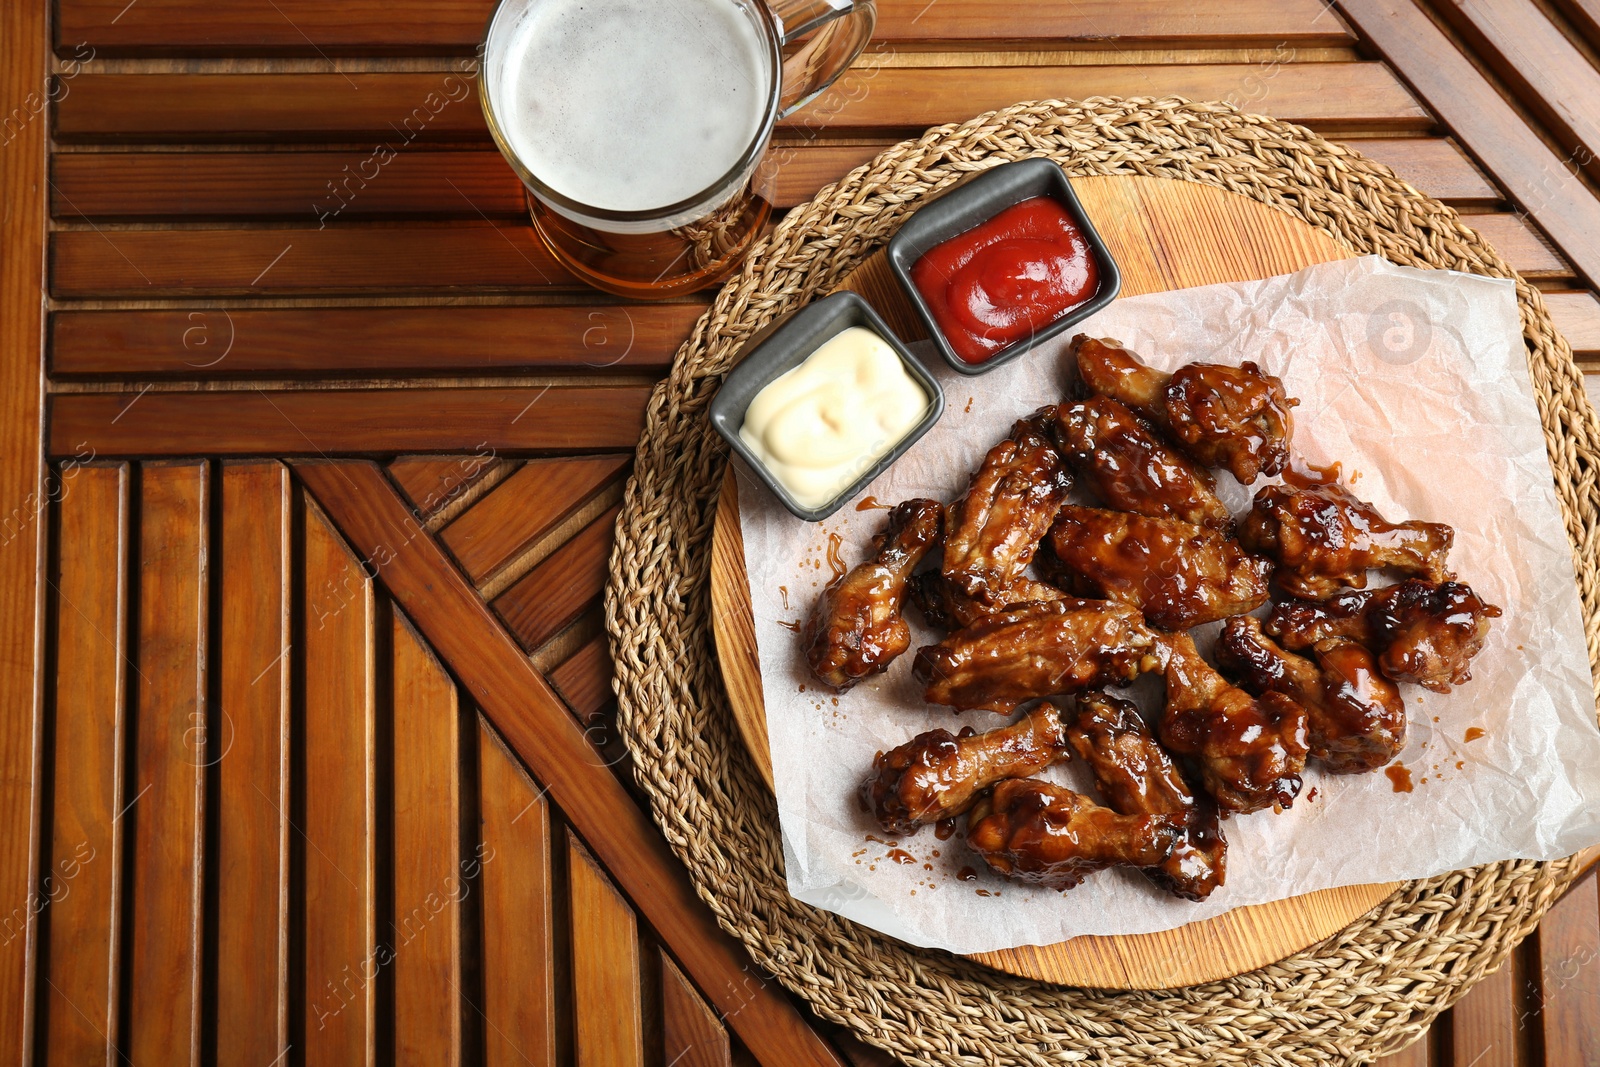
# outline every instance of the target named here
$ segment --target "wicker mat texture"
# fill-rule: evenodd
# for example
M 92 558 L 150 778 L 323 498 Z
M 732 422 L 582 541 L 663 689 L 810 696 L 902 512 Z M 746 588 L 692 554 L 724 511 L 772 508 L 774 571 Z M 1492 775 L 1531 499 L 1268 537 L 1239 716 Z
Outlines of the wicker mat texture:
M 1060 987 L 1014 978 L 942 952 L 919 950 L 792 899 L 785 890 L 776 806 L 748 759 L 727 709 L 712 637 L 709 589 L 710 543 L 726 448 L 708 425 L 707 406 L 744 342 L 779 314 L 826 293 L 891 236 L 920 200 L 975 170 L 1030 156 L 1052 157 L 1072 175 L 1138 174 L 1211 184 L 1255 199 L 1318 227 L 1359 253 L 1376 253 L 1400 264 L 1516 278 L 1499 256 L 1450 209 L 1397 179 L 1388 168 L 1290 123 L 1182 99 L 1096 98 L 1026 103 L 935 129 L 886 151 L 791 212 L 722 289 L 654 393 L 619 522 L 606 600 L 623 734 L 658 823 L 722 925 L 749 949 L 759 979 L 780 981 L 819 1014 L 911 1064 L 1036 1064 L 1074 1062 L 1126 1065 L 1361 1064 L 1407 1044 L 1476 981 L 1499 966 L 1575 876 L 1573 863 L 1500 862 L 1412 883 L 1336 936 L 1268 967 L 1229 980 L 1164 992 L 1121 992 Z M 1600 678 L 1600 428 L 1565 340 L 1555 331 L 1538 291 L 1517 277 L 1524 337 L 1568 533 L 1577 551 L 1590 661 Z

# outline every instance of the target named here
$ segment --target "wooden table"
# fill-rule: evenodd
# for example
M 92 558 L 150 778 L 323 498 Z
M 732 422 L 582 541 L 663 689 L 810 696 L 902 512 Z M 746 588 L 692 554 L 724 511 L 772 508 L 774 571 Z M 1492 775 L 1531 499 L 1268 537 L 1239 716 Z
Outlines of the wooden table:
M 0 1056 L 31 1062 L 766 1064 L 876 1062 L 873 1054 L 807 1013 L 718 930 L 635 795 L 616 735 L 599 603 L 614 519 L 647 394 L 706 301 L 624 306 L 574 286 L 531 238 L 517 182 L 485 137 L 470 60 L 489 0 L 16 0 L 0 13 L 4 247 L 0 257 L 0 708 Z M 901 136 L 1020 99 L 1110 93 L 1228 99 L 1352 143 L 1463 212 L 1545 296 L 1582 361 L 1600 373 L 1600 125 L 1600 11 L 1591 0 L 1464 0 L 1417 8 L 1408 0 L 1242 0 L 1191 11 L 1146 0 L 884 0 L 878 37 L 849 84 L 782 128 L 781 204 L 789 207 Z M 1513 958 L 1392 1063 L 1473 1066 L 1600 1064 L 1600 895 L 1590 875 Z

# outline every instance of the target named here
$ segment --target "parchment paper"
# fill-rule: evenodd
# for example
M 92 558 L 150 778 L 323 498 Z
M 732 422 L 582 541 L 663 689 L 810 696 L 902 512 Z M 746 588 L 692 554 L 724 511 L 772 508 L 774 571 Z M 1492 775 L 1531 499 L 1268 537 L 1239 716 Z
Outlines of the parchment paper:
M 991 874 L 959 837 L 938 841 L 932 828 L 898 841 L 881 832 L 857 803 L 857 790 L 875 755 L 933 727 L 989 729 L 1003 717 L 926 705 L 910 675 L 911 651 L 879 678 L 837 697 L 811 678 L 795 631 L 828 579 L 829 534 L 839 534 L 844 564 L 855 564 L 885 513 L 848 506 L 822 525 L 793 519 L 746 471 L 739 471 L 740 504 L 790 893 L 908 942 L 968 953 L 1103 934 L 1162 930 L 1242 906 L 1336 886 L 1423 877 L 1506 857 L 1556 859 L 1600 840 L 1600 743 L 1569 542 L 1564 534 L 1525 360 L 1513 283 L 1450 272 L 1415 270 L 1370 257 L 1318 265 L 1288 276 L 1121 299 L 1082 325 L 1085 332 L 1124 340 L 1154 366 L 1171 370 L 1189 361 L 1258 362 L 1297 396 L 1295 450 L 1312 463 L 1339 461 L 1357 493 L 1390 518 L 1448 522 L 1457 530 L 1451 564 L 1484 598 L 1504 608 L 1467 683 L 1446 696 L 1403 685 L 1411 725 L 1401 761 L 1416 780 L 1413 792 L 1397 792 L 1385 773 L 1333 777 L 1312 766 L 1292 810 L 1230 818 L 1227 884 L 1200 904 L 1159 892 L 1136 871 L 1105 870 L 1067 893 L 1021 886 Z M 947 413 L 931 432 L 865 492 L 888 504 L 915 496 L 955 499 L 989 447 L 1021 416 L 1063 397 L 1065 338 L 983 377 L 965 378 L 944 370 L 930 350 L 921 352 L 946 391 Z M 1093 794 L 1088 770 L 1076 760 L 1045 775 Z M 1219 471 L 1220 490 L 1237 515 L 1247 509 L 1251 492 Z M 1148 677 L 1126 691 L 1148 711 L 1159 707 L 1161 682 Z M 935 640 L 911 608 L 914 647 Z M 1205 650 L 1218 626 L 1196 632 Z

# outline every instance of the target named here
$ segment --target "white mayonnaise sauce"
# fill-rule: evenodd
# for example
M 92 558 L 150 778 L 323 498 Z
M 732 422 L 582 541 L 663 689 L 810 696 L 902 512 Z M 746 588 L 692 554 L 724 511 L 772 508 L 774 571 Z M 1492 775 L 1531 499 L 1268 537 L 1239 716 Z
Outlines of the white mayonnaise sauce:
M 750 403 L 739 434 L 774 476 L 804 508 L 826 505 L 906 436 L 928 410 L 929 398 L 925 390 L 909 373 L 897 353 L 876 333 L 864 327 L 850 327 L 825 342 L 808 359 L 767 384 Z

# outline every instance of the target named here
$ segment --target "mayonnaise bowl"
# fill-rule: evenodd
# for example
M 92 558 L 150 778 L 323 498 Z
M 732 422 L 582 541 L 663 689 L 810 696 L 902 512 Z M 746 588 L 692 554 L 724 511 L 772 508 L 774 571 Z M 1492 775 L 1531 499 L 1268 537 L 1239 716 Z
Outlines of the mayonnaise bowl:
M 853 498 L 935 424 L 945 408 L 942 389 L 869 304 L 855 292 L 843 291 L 812 303 L 774 324 L 753 339 L 713 400 L 710 411 L 713 427 L 793 515 L 809 521 L 821 521 Z

